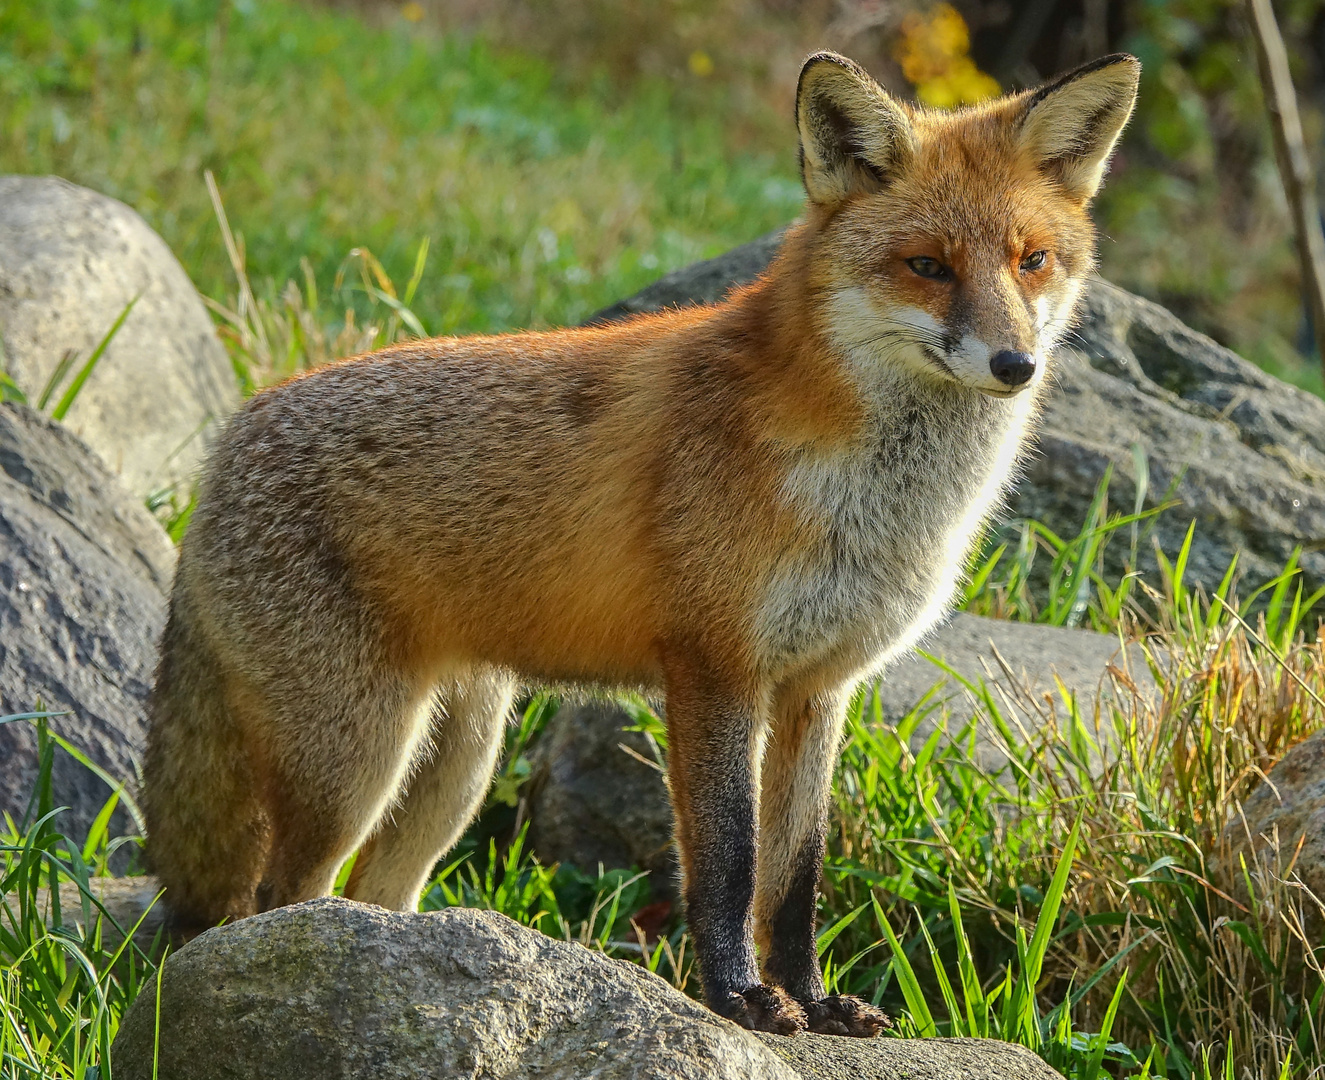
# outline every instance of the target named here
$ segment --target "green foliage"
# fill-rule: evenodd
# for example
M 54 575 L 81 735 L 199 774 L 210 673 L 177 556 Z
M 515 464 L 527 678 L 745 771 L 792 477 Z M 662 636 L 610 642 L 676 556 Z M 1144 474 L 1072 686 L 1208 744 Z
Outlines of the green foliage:
M 1187 583 L 1186 570 L 1195 536 L 1195 522 L 1190 522 L 1183 544 L 1171 561 L 1151 535 L 1158 517 L 1172 506 L 1170 498 L 1181 477 L 1175 480 L 1156 506 L 1147 509 L 1146 462 L 1138 447 L 1133 447 L 1139 478 L 1131 513 L 1109 512 L 1108 493 L 1113 471 L 1111 465 L 1100 480 L 1078 535 L 1062 538 L 1040 521 L 1021 520 L 993 529 L 968 566 L 959 606 L 971 613 L 1012 620 L 1070 627 L 1084 625 L 1109 634 L 1138 625 L 1199 634 L 1207 632 L 1206 618 L 1218 621 L 1239 615 L 1228 607 L 1237 576 L 1236 555 L 1212 595 Z M 1255 588 L 1241 607 L 1242 617 L 1264 610 L 1270 645 L 1283 649 L 1302 628 L 1324 615 L 1325 586 L 1305 595 L 1297 549 L 1279 575 Z M 1148 546 L 1163 590 L 1156 590 L 1140 575 L 1141 550 Z M 1105 557 L 1111 544 L 1127 543 L 1121 575 L 1112 578 Z
M 1325 907 L 1293 878 L 1289 850 L 1262 865 L 1240 867 L 1225 833 L 1240 801 L 1284 747 L 1325 726 L 1325 632 L 1307 638 L 1300 575 L 1294 562 L 1258 596 L 1239 604 L 1231 594 L 1232 572 L 1211 598 L 1192 591 L 1182 581 L 1191 534 L 1181 551 L 1167 561 L 1157 628 L 1141 648 L 1158 693 L 1136 687 L 1142 672 L 1120 670 L 1112 680 L 1112 701 L 1091 717 L 1064 691 L 1059 701 L 1010 700 L 976 683 L 961 687 L 978 707 L 975 718 L 954 729 L 930 697 L 894 726 L 885 721 L 877 692 L 863 690 L 853 707 L 834 796 L 836 809 L 826 872 L 824 920 L 868 902 L 875 908 L 879 939 L 859 924 L 839 937 L 834 950 L 855 968 L 837 988 L 906 1005 L 902 1032 L 949 1034 L 988 1033 L 1032 1046 L 1069 1077 L 1099 1075 L 1200 1077 L 1229 1068 L 1236 1075 L 1310 1075 L 1325 1065 L 1325 1032 L 1318 1021 L 1325 998 L 1325 950 L 1318 931 Z
M 1167 503 L 1145 510 L 1146 484 L 1138 483 L 1134 509 L 1130 514 L 1108 513 L 1108 491 L 1112 475 L 1111 465 L 1099 482 L 1079 534 L 1064 539 L 1041 522 L 1025 519 L 995 530 L 969 566 L 961 607 L 976 614 L 1060 626 L 1080 626 L 1084 621 L 1101 630 L 1113 631 L 1134 607 L 1139 549 L 1150 533 L 1137 527 L 1151 524 Z M 1108 545 L 1121 532 L 1130 537 L 1130 550 L 1121 579 L 1109 584 L 1103 559 Z M 1051 561 L 1047 571 L 1036 567 L 1037 557 L 1045 553 Z M 1138 475 L 1144 476 L 1144 459 L 1139 455 Z M 1011 532 L 1014 540 L 1002 539 Z
M 1101 247 L 1102 270 L 1106 278 L 1169 306 L 1183 319 L 1279 376 L 1319 394 L 1325 389 L 1311 346 L 1299 341 L 1303 312 L 1295 252 L 1243 5 L 1225 0 L 1167 0 L 1126 5 L 1126 34 L 1119 44 L 1142 59 L 1143 73 L 1137 111 L 1095 210 L 1105 241 Z M 1318 57 L 1311 45 L 1322 10 L 1319 0 L 1275 4 L 1284 34 L 1295 54 L 1295 70 L 1309 143 L 1320 141 Z
M 279 307 L 285 282 L 331 281 L 350 250 L 371 251 L 394 280 L 410 281 L 422 238 L 428 238 L 427 265 L 409 307 L 428 333 L 451 333 L 577 322 L 677 265 L 718 252 L 788 220 L 802 203 L 788 129 L 776 156 L 731 153 L 724 137 L 722 90 L 688 98 L 663 81 L 641 80 L 625 92 L 602 81 L 571 87 L 558 82 L 547 64 L 397 20 L 375 25 L 356 15 L 286 0 L 258 4 L 211 0 L 54 0 L 41 4 L 0 0 L 0 94 L 7 112 L 0 134 L 0 172 L 56 173 L 128 201 L 161 233 L 206 296 L 226 296 L 233 260 L 216 228 L 203 173 L 212 170 L 229 207 L 238 254 L 262 297 Z M 360 327 L 375 298 L 358 275 L 348 275 L 315 305 L 320 321 L 345 321 L 348 306 Z
M 65 389 L 49 414 L 56 420 L 63 420 L 111 342 L 125 322 L 139 298 L 141 293 L 129 301 Z M 64 365 L 57 365 L 58 377 L 53 377 L 44 392 L 38 407 L 44 409 L 47 401 L 65 374 Z M 69 353 L 65 359 L 70 359 Z
M 497 911 L 525 925 L 611 953 L 625 947 L 637 960 L 639 947 L 630 920 L 649 900 L 651 891 L 644 874 L 623 869 L 604 870 L 601 866 L 595 875 L 567 866 L 545 867 L 524 851 L 527 823 L 504 851 L 499 851 L 496 840 L 490 840 L 485 869 L 480 870 L 468 854 L 450 863 L 429 883 L 421 907 L 424 911 L 457 906 Z
M 62 742 L 46 726 L 50 713 L 39 711 L 0 718 L 0 723 L 35 723 L 39 766 L 27 821 L 18 824 L 7 818 L 0 829 L 0 1077 L 81 1080 L 98 1076 L 125 1009 L 155 972 L 161 952 L 160 945 L 146 951 L 131 943 L 134 927 L 119 926 L 97 898 L 90 884 L 93 877 L 105 873 L 110 856 L 125 840 L 108 838 L 107 827 L 116 805 L 132 803 L 118 784 L 81 845 L 65 837 L 57 828 L 61 809 L 53 806 L 51 780 L 54 756 Z M 75 910 L 61 910 L 60 883 L 72 883 L 80 899 Z
M 489 794 L 488 805 L 501 804 L 512 808 L 517 806 L 521 787 L 529 778 L 532 769 L 526 751 L 558 709 L 560 702 L 555 694 L 545 690 L 534 694 L 520 714 L 518 724 L 508 729 L 503 758 Z

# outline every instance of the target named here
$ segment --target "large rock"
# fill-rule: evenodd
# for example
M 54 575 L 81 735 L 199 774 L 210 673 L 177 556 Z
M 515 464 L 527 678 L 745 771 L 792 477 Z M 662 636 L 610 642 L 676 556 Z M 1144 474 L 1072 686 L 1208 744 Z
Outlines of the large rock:
M 1148 469 L 1148 505 L 1157 505 L 1169 491 L 1178 504 L 1161 515 L 1154 535 L 1172 558 L 1193 518 L 1196 530 L 1186 580 L 1214 589 L 1237 552 L 1245 581 L 1258 585 L 1280 572 L 1296 546 L 1303 547 L 1302 563 L 1308 591 L 1325 584 L 1325 401 L 1279 381 L 1187 326 L 1162 308 L 1098 279 L 1087 290 L 1080 329 L 1058 356 L 1039 447 L 1011 504 L 1016 515 L 1041 519 L 1061 534 L 1077 535 L 1097 485 L 1111 464 L 1115 471 L 1109 494 L 1114 507 L 1131 511 L 1138 481 L 1133 446 L 1143 453 Z M 776 232 L 712 260 L 677 271 L 593 317 L 600 320 L 719 299 L 733 285 L 754 280 L 774 256 L 782 235 Z M 1124 545 L 1115 543 L 1109 551 L 1112 572 L 1120 572 Z
M 1076 533 L 1096 485 L 1110 463 L 1115 469 L 1110 495 L 1116 507 L 1130 511 L 1135 495 L 1136 470 L 1132 448 L 1140 447 L 1148 464 L 1148 504 L 1157 505 L 1170 490 L 1177 505 L 1159 516 L 1155 536 L 1170 558 L 1178 551 L 1191 521 L 1197 524 L 1186 577 L 1213 592 L 1236 553 L 1246 585 L 1257 586 L 1278 574 L 1298 546 L 1308 593 L 1325 583 L 1325 401 L 1280 381 L 1182 323 L 1164 308 L 1097 280 L 1087 292 L 1083 322 L 1049 398 L 1040 446 L 1014 501 L 1015 512 Z
M 157 1043 L 155 985 L 150 981 L 125 1015 L 111 1055 L 119 1080 L 249 1080 L 254 1077 L 317 1078 L 524 1080 L 795 1080 L 799 1077 L 839 1080 L 932 1080 L 956 1076 L 979 1080 L 1050 1080 L 1057 1075 L 1026 1050 L 975 1040 L 875 1040 L 867 1044 L 803 1034 L 774 1046 L 719 1018 L 639 966 L 606 958 L 577 944 L 554 940 L 492 912 L 458 909 L 406 915 L 330 897 L 279 910 L 208 931 L 165 962 Z
M 129 494 L 98 458 L 64 427 L 19 404 L 0 404 L 0 714 L 29 712 L 39 700 L 48 709 L 70 711 L 49 724 L 115 778 L 132 781 L 145 736 L 145 699 L 150 686 L 175 553 L 163 531 L 137 498 Z M 21 818 L 34 788 L 37 771 L 36 732 L 29 722 L 0 724 L 0 810 Z M 61 751 L 55 752 L 54 793 L 56 804 L 72 807 L 56 824 L 79 841 L 111 792 L 96 775 Z
M 98 453 L 138 497 L 190 477 L 207 444 L 211 428 L 237 405 L 239 396 L 233 370 L 209 317 L 184 270 L 164 243 L 134 211 L 118 201 L 53 177 L 0 176 L 0 363 L 34 404 L 66 351 L 74 350 L 80 367 L 134 296 L 142 294 L 65 417 L 66 424 Z
M 1316 896 L 1325 902 L 1325 731 L 1320 731 L 1290 749 L 1242 804 L 1241 813 L 1235 816 L 1224 832 L 1225 849 L 1231 854 L 1224 877 L 1238 892 L 1245 892 L 1239 856 L 1245 856 L 1249 866 L 1258 862 L 1269 872 L 1282 876 L 1290 867 Z M 1305 906 L 1318 918 L 1324 914 L 1309 903 Z
M 648 871 L 655 895 L 676 897 L 677 868 L 672 820 L 665 781 L 656 761 L 656 749 L 647 735 L 626 729 L 634 724 L 623 708 L 608 700 L 565 703 L 533 746 L 531 776 L 523 791 L 529 803 L 529 841 L 544 863 L 565 862 L 592 873 L 600 862 L 606 868 L 636 867 Z
M 531 844 L 545 863 L 567 862 L 589 871 L 601 862 L 606 868 L 636 866 L 649 871 L 654 891 L 664 897 L 677 894 L 671 815 L 665 783 L 648 736 L 628 729 L 635 723 L 623 709 L 607 701 L 565 704 L 535 746 L 528 787 Z M 1123 654 L 1115 638 L 1089 631 L 995 620 L 958 612 L 920 645 L 925 652 L 943 661 L 969 683 L 988 686 L 1005 717 L 1022 721 L 1028 731 L 1042 730 L 1046 717 L 1067 715 L 1056 679 L 1075 695 L 1077 708 L 1090 722 L 1100 698 L 1116 692 L 1109 665 L 1122 669 L 1143 694 L 1155 685 L 1139 648 Z M 933 690 L 925 705 L 934 707 L 911 735 L 916 750 L 947 714 L 953 732 L 978 711 L 972 693 L 928 658 L 914 652 L 888 669 L 880 689 L 884 716 L 895 723 Z M 977 760 L 995 769 L 1007 760 L 997 733 L 982 714 L 975 749 Z

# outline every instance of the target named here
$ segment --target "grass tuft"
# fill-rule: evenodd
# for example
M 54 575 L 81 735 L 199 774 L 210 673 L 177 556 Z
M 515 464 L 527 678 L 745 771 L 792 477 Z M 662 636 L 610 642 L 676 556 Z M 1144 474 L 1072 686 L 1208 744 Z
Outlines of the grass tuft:
M 46 725 L 52 714 L 40 711 L 0 718 L 0 723 L 35 723 L 39 766 L 31 806 L 23 823 L 6 817 L 0 830 L 0 1077 L 48 1080 L 94 1080 L 101 1075 L 124 1011 L 155 972 L 163 947 L 159 943 L 147 951 L 132 942 L 135 928 L 118 925 L 89 884 L 94 876 L 107 874 L 110 855 L 126 840 L 108 838 L 105 827 L 123 792 L 113 794 L 82 844 L 73 841 L 58 830 L 61 808 L 53 806 L 51 779 L 54 757 L 59 746 Z M 61 910 L 60 884 L 76 885 L 80 901 L 76 910 Z

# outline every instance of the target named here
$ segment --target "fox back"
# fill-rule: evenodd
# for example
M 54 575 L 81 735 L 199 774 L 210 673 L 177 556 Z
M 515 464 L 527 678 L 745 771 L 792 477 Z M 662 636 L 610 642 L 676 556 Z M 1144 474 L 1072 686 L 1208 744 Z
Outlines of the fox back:
M 710 1005 L 752 1028 L 874 1034 L 883 1020 L 863 1002 L 825 997 L 814 950 L 814 909 L 828 784 L 847 697 L 856 681 L 916 642 L 946 611 L 970 548 L 1016 474 L 1054 349 L 1068 329 L 1095 251 L 1088 206 L 1133 103 L 1139 66 L 1129 56 L 1108 57 L 1041 88 L 947 115 L 897 103 L 849 60 L 818 53 L 804 66 L 796 102 L 807 209 L 763 278 L 718 304 L 588 329 L 412 342 L 322 368 L 254 396 L 218 440 L 181 555 L 155 693 L 145 781 L 150 850 L 180 922 L 197 925 L 327 893 L 343 860 L 361 847 L 347 894 L 393 907 L 412 907 L 435 860 L 453 843 L 481 800 L 499 748 L 502 722 L 518 680 L 644 685 L 666 691 L 672 789 L 689 914 Z

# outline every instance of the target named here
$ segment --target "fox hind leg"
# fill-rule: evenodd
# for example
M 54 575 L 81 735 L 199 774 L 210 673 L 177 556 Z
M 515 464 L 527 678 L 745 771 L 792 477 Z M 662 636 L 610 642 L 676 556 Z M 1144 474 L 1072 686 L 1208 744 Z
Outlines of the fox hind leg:
M 502 734 L 514 691 L 513 677 L 495 668 L 480 668 L 440 690 L 430 723 L 430 746 L 421 747 L 422 760 L 405 786 L 401 799 L 385 813 L 359 854 L 346 889 L 348 897 L 396 910 L 413 910 L 436 862 L 455 843 L 484 798 L 502 743 Z
M 763 764 L 755 918 L 765 980 L 786 990 L 804 1008 L 809 1030 L 827 1034 L 873 1037 L 890 1022 L 880 1010 L 852 996 L 827 995 L 819 966 L 815 928 L 816 900 L 825 849 L 828 793 L 844 719 L 845 697 L 837 692 L 824 692 L 805 698 L 785 694 L 777 703 L 772 733 Z

